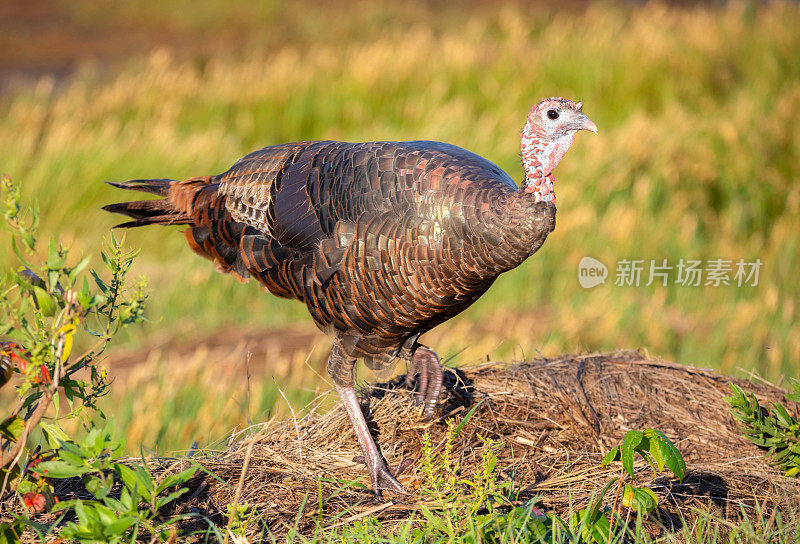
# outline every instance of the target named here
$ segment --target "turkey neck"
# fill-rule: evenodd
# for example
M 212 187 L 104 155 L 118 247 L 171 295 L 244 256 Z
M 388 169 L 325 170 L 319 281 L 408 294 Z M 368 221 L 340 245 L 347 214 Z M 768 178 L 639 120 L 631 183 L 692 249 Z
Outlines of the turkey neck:
M 534 194 L 526 191 L 524 185 L 520 190 L 497 193 L 491 190 L 484 195 L 486 204 L 478 222 L 480 226 L 475 232 L 470 251 L 477 266 L 472 269 L 481 277 L 487 278 L 514 268 L 523 262 L 541 247 L 549 233 L 554 229 L 556 209 L 552 202 L 537 200 Z
M 551 137 L 542 132 L 540 128 L 528 122 L 523 129 L 521 137 L 521 154 L 525 177 L 523 189 L 534 196 L 535 201 L 555 202 L 554 181 L 552 172 L 568 150 L 574 141 L 575 131 L 570 131 L 557 137 Z

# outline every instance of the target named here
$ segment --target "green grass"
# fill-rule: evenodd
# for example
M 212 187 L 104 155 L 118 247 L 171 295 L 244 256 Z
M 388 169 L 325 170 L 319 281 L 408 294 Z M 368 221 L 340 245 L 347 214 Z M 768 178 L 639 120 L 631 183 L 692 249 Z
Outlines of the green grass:
M 787 527 L 780 522 L 769 526 L 765 523 L 746 522 L 735 524 L 727 523 L 713 516 L 707 516 L 700 519 L 695 526 L 682 528 L 677 534 L 656 538 L 640 527 L 634 527 L 628 541 L 620 537 L 612 538 L 611 543 L 631 542 L 635 544 L 667 543 L 676 542 L 691 544 L 712 544 L 723 543 L 736 544 L 765 543 L 788 544 L 797 542 L 796 534 L 787 531 L 796 531 L 797 527 Z M 290 538 L 288 542 L 326 542 L 355 543 L 360 542 L 383 543 L 400 543 L 412 541 L 414 535 L 422 539 L 415 542 L 441 542 L 464 543 L 487 542 L 483 534 L 481 530 L 469 530 L 452 538 L 445 538 L 439 533 L 430 529 L 415 533 L 413 522 L 406 522 L 399 527 L 392 524 L 383 524 L 371 518 L 347 525 L 340 531 L 326 531 L 322 530 L 311 539 L 299 537 Z M 501 533 L 495 539 L 488 542 L 503 544 L 541 543 L 546 544 L 574 543 L 581 542 L 575 533 L 563 531 L 548 537 L 537 538 L 520 520 L 519 525 L 503 525 Z
M 99 206 L 129 197 L 101 182 L 141 177 L 185 178 L 224 171 L 241 155 L 268 144 L 307 139 L 431 139 L 452 142 L 487 157 L 520 180 L 519 131 L 529 107 L 543 96 L 560 95 L 584 100 L 584 111 L 600 126 L 600 135 L 581 134 L 557 171 L 558 226 L 541 251 L 521 267 L 503 276 L 473 308 L 430 335 L 442 352 L 468 361 L 490 352 L 497 358 L 639 346 L 668 359 L 731 371 L 752 368 L 770 378 L 797 373 L 800 356 L 800 252 L 800 10 L 796 5 L 677 9 L 654 4 L 639 8 L 597 4 L 576 12 L 550 12 L 507 5 L 471 10 L 396 7 L 387 3 L 357 9 L 293 7 L 259 10 L 249 4 L 225 18 L 220 5 L 207 1 L 178 27 L 183 36 L 233 28 L 247 45 L 197 57 L 163 50 L 101 70 L 86 66 L 64 81 L 43 78 L 38 84 L 0 97 L 0 169 L 22 184 L 25 198 L 38 200 L 42 213 L 42 236 L 57 232 L 79 253 L 94 252 L 117 219 L 102 212 Z M 254 285 L 240 285 L 191 253 L 177 229 L 150 228 L 130 232 L 128 242 L 143 249 L 135 271 L 149 277 L 152 291 L 148 325 L 127 337 L 131 344 L 147 343 L 156 332 L 188 335 L 235 325 L 278 327 L 310 321 L 301 305 L 265 295 Z M 615 261 L 622 259 L 760 259 L 764 262 L 758 287 L 620 287 L 613 285 Z M 188 447 L 189 436 L 166 422 L 204 421 L 197 398 L 206 381 L 180 392 L 168 369 L 154 398 L 175 407 L 158 412 L 165 421 L 150 424 L 168 447 Z M 577 284 L 578 261 L 589 254 L 610 266 L 608 283 L 587 291 Z M 151 2 L 136 17 L 177 26 L 181 5 L 161 9 Z M 113 403 L 134 415 L 139 391 L 133 387 Z M 245 412 L 231 404 L 226 414 L 220 430 Z M 88 30 L 102 22 L 90 9 L 82 23 Z M 265 394 L 261 417 L 276 397 Z M 109 16 L 115 21 L 129 16 L 124 10 Z M 297 392 L 297 403 L 312 394 Z M 267 31 L 258 26 L 280 20 Z M 4 252 L 0 266 L 12 262 Z
M 399 523 L 379 521 L 371 517 L 345 524 L 333 530 L 321 524 L 311 539 L 292 533 L 286 541 L 292 543 L 323 542 L 356 543 L 365 542 L 376 543 L 433 542 L 465 543 L 490 542 L 494 544 L 517 544 L 528 543 L 555 544 L 584 542 L 578 538 L 580 527 L 573 524 L 564 529 L 540 536 L 530 527 L 533 517 L 530 506 L 517 508 L 513 515 L 507 514 L 498 516 L 481 528 L 467 522 L 463 531 L 451 536 L 429 525 L 420 527 L 417 520 L 410 520 Z M 688 544 L 740 544 L 763 543 L 788 544 L 798 542 L 798 523 L 784 522 L 779 515 L 774 519 L 763 518 L 755 521 L 729 522 L 711 514 L 700 514 L 692 525 L 685 525 L 675 532 L 655 538 L 643 525 L 632 523 L 626 540 L 620 534 L 612 538 L 609 544 L 619 544 L 626 542 L 637 544 L 675 543 Z M 450 513 L 445 511 L 435 513 L 444 517 Z M 489 530 L 494 530 L 489 539 L 486 534 Z

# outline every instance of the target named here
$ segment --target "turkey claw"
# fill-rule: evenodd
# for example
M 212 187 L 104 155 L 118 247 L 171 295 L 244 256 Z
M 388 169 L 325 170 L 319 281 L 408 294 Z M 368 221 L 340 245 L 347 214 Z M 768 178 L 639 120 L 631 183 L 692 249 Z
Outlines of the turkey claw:
M 393 492 L 402 495 L 409 495 L 408 491 L 395 479 L 398 477 L 413 464 L 413 459 L 406 459 L 394 467 L 383 464 L 377 466 L 373 469 L 362 455 L 358 455 L 353 458 L 353 462 L 365 464 L 370 471 L 370 475 L 373 483 L 372 490 L 378 500 L 382 499 L 382 492 L 385 491 Z
M 413 355 L 406 378 L 407 387 L 413 386 L 414 376 L 419 376 L 419 379 L 415 396 L 415 405 L 423 404 L 423 418 L 427 420 L 432 418 L 442 389 L 443 377 L 443 371 L 436 353 L 426 347 L 418 347 Z

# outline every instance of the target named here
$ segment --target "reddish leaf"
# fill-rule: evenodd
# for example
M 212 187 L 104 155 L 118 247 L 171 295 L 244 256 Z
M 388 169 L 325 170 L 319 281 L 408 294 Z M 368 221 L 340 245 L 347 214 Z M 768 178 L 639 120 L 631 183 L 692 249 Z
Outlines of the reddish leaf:
M 531 513 L 534 518 L 537 518 L 543 520 L 547 518 L 546 514 L 541 510 L 535 506 L 531 506 Z
M 51 377 L 49 371 L 45 365 L 41 363 L 40 367 L 40 371 L 39 376 L 34 380 L 38 384 L 49 384 L 51 381 Z
M 40 493 L 33 492 L 29 492 L 23 495 L 23 502 L 26 508 L 33 513 L 37 513 L 41 512 L 45 509 L 46 503 L 46 498 Z
M 0 342 L 0 357 L 8 358 L 21 372 L 25 372 L 28 362 L 27 357 L 30 357 L 30 353 L 26 352 L 21 346 L 14 342 Z

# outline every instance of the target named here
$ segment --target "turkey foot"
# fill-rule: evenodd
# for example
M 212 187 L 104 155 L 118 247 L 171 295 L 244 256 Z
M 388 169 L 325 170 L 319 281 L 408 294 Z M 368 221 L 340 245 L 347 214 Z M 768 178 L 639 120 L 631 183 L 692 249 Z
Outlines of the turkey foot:
M 350 420 L 363 454 L 363 459 L 371 479 L 373 492 L 378 499 L 382 500 L 383 491 L 388 491 L 403 495 L 409 494 L 391 472 L 388 467 L 369 431 L 353 387 L 343 387 L 335 384 L 347 414 Z
M 392 466 L 388 466 L 390 473 L 396 478 L 400 476 L 407 469 L 415 463 L 412 459 L 405 459 L 400 463 L 396 465 Z M 353 458 L 353 462 L 367 465 L 363 455 L 358 455 Z
M 419 380 L 415 400 L 418 405 L 424 403 L 423 415 L 424 419 L 430 419 L 433 415 L 442 389 L 443 373 L 438 357 L 435 352 L 428 348 L 420 346 L 414 351 L 406 378 L 406 385 L 411 388 L 415 376 L 419 375 Z

